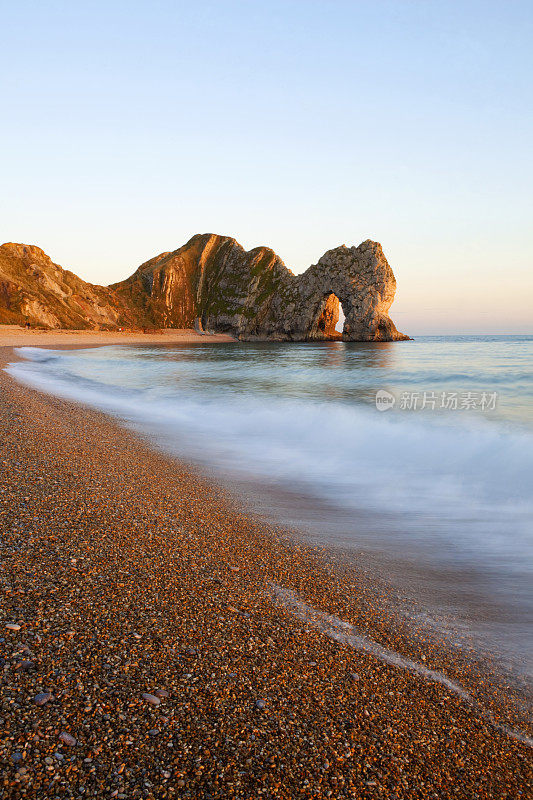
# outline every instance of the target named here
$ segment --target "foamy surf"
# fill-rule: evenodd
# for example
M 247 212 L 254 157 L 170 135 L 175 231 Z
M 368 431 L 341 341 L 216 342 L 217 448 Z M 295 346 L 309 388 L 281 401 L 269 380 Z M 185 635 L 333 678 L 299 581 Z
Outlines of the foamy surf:
M 533 435 L 502 420 L 445 415 L 380 413 L 369 403 L 369 387 L 399 372 L 371 350 L 333 350 L 310 346 L 204 346 L 176 348 L 109 347 L 76 352 L 21 348 L 16 352 L 25 360 L 9 365 L 7 372 L 29 386 L 102 410 L 149 436 L 158 447 L 253 489 L 258 494 L 268 488 L 271 512 L 316 533 L 326 545 L 385 555 L 391 561 L 436 572 L 422 600 L 422 610 L 439 624 L 439 614 L 456 616 L 462 628 L 476 630 L 491 648 L 495 642 L 511 650 L 525 673 L 531 649 L 531 573 L 533 517 Z M 476 619 L 477 608 L 491 607 L 488 619 Z M 427 379 L 428 368 L 419 367 L 418 385 Z M 458 364 L 452 364 L 448 382 L 457 380 Z M 486 367 L 480 379 L 485 385 L 493 368 Z M 514 365 L 513 375 L 522 382 L 525 373 Z M 277 506 L 276 491 L 284 492 L 284 505 Z M 396 575 L 386 577 L 402 584 L 402 566 Z M 413 382 L 416 369 L 409 363 L 408 379 Z M 409 592 L 423 591 L 411 580 Z M 291 507 L 290 492 L 299 497 Z M 320 506 L 320 517 L 315 517 L 315 504 Z
M 271 583 L 270 588 L 273 598 L 305 623 L 312 626 L 330 639 L 368 654 L 385 663 L 413 673 L 430 682 L 439 684 L 474 708 L 479 715 L 497 729 L 520 742 L 533 748 L 533 739 L 522 732 L 496 721 L 492 713 L 480 705 L 464 687 L 447 677 L 444 673 L 428 668 L 424 665 L 405 657 L 362 634 L 353 626 L 334 615 L 319 611 L 308 604 L 293 591 Z

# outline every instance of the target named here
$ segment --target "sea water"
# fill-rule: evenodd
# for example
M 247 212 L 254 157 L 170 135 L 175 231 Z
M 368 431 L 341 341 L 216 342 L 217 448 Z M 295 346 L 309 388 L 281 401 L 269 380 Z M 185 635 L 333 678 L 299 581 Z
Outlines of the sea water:
M 113 346 L 79 350 L 17 349 L 23 360 L 6 367 L 11 376 L 33 387 L 106 411 L 149 436 L 155 445 L 235 485 L 256 510 L 349 560 L 356 557 L 399 592 L 405 613 L 489 651 L 523 675 L 530 673 L 533 650 L 532 612 L 533 502 L 533 336 L 446 336 L 394 343 L 213 343 L 207 336 L 204 343 L 164 346 Z

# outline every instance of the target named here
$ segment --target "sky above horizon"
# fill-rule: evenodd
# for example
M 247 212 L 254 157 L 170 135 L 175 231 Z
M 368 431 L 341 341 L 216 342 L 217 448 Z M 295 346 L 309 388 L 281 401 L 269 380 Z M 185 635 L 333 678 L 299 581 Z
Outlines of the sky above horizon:
M 263 244 L 273 248 L 291 269 L 300 273 L 333 246 L 358 244 L 368 238 L 380 241 L 399 283 L 391 314 L 398 328 L 407 333 L 533 333 L 533 3 L 508 1 L 328 0 L 154 2 L 19 2 L 0 6 L 4 33 L 0 54 L 2 186 L 0 197 L 0 240 L 37 244 L 56 262 L 94 283 L 119 281 L 155 254 L 182 246 L 194 233 L 214 232 L 234 237 L 247 249 Z

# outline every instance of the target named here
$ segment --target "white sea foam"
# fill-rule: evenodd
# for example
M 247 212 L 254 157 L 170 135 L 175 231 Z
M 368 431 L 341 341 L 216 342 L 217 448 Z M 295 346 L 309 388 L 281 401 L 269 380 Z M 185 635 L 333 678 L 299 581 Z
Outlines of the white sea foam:
M 383 520 L 401 517 L 402 525 L 421 547 L 426 540 L 453 560 L 470 556 L 519 570 L 532 553 L 533 436 L 523 433 L 517 434 L 487 425 L 444 424 L 427 418 L 379 415 L 364 406 L 296 399 L 217 393 L 168 392 L 157 384 L 157 373 L 149 389 L 89 379 L 70 370 L 77 356 L 34 348 L 20 348 L 17 352 L 27 360 L 6 368 L 13 377 L 40 389 L 122 416 L 154 433 L 165 446 L 250 478 L 251 474 L 280 486 L 296 485 L 322 500 L 350 511 L 379 511 Z
M 413 673 L 430 682 L 438 683 L 476 709 L 480 716 L 490 722 L 493 726 L 507 735 L 533 748 L 533 740 L 525 734 L 495 720 L 494 714 L 480 705 L 464 687 L 449 678 L 442 672 L 430 669 L 423 664 L 405 657 L 362 634 L 353 626 L 334 615 L 319 611 L 300 598 L 294 591 L 286 589 L 275 584 L 271 584 L 270 588 L 275 599 L 290 610 L 296 616 L 307 624 L 313 626 L 330 639 L 367 653 L 385 663 Z
M 419 415 L 381 414 L 359 402 L 345 402 L 325 396 L 323 370 L 315 366 L 298 371 L 298 351 L 290 348 L 277 353 L 261 352 L 258 359 L 247 361 L 240 350 L 227 361 L 203 361 L 198 351 L 186 362 L 165 351 L 136 352 L 127 348 L 109 348 L 78 353 L 22 347 L 16 352 L 25 359 L 6 367 L 10 375 L 30 386 L 111 413 L 152 437 L 159 447 L 243 480 L 276 489 L 295 489 L 331 509 L 332 518 L 340 518 L 354 547 L 377 548 L 444 569 L 457 569 L 482 577 L 484 599 L 489 595 L 500 621 L 511 619 L 517 630 L 507 627 L 520 650 L 529 649 L 521 626 L 531 609 L 531 563 L 533 552 L 533 436 L 527 431 L 517 432 L 494 423 Z M 313 393 L 292 394 L 283 390 L 289 379 L 299 387 L 306 382 L 313 387 Z M 280 369 L 280 359 L 290 359 L 285 372 Z M 337 381 L 347 380 L 344 373 L 336 372 Z

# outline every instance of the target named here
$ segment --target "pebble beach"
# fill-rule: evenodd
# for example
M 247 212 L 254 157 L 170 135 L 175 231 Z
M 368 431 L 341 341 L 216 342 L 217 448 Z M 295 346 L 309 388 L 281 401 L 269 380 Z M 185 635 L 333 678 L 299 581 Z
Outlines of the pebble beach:
M 141 439 L 102 414 L 23 388 L 0 370 L 0 674 L 2 678 L 1 796 L 7 798 L 201 798 L 387 798 L 525 798 L 531 796 L 531 744 L 521 705 L 495 685 L 494 678 L 441 642 L 412 634 L 390 609 L 382 587 L 373 587 L 352 569 L 343 571 L 318 548 L 302 544 L 286 530 L 268 525 L 245 510 L 227 491 L 186 465 L 153 450 Z M 0 349 L 0 367 L 15 359 L 12 344 L 77 345 L 78 339 L 35 342 L 23 333 Z

